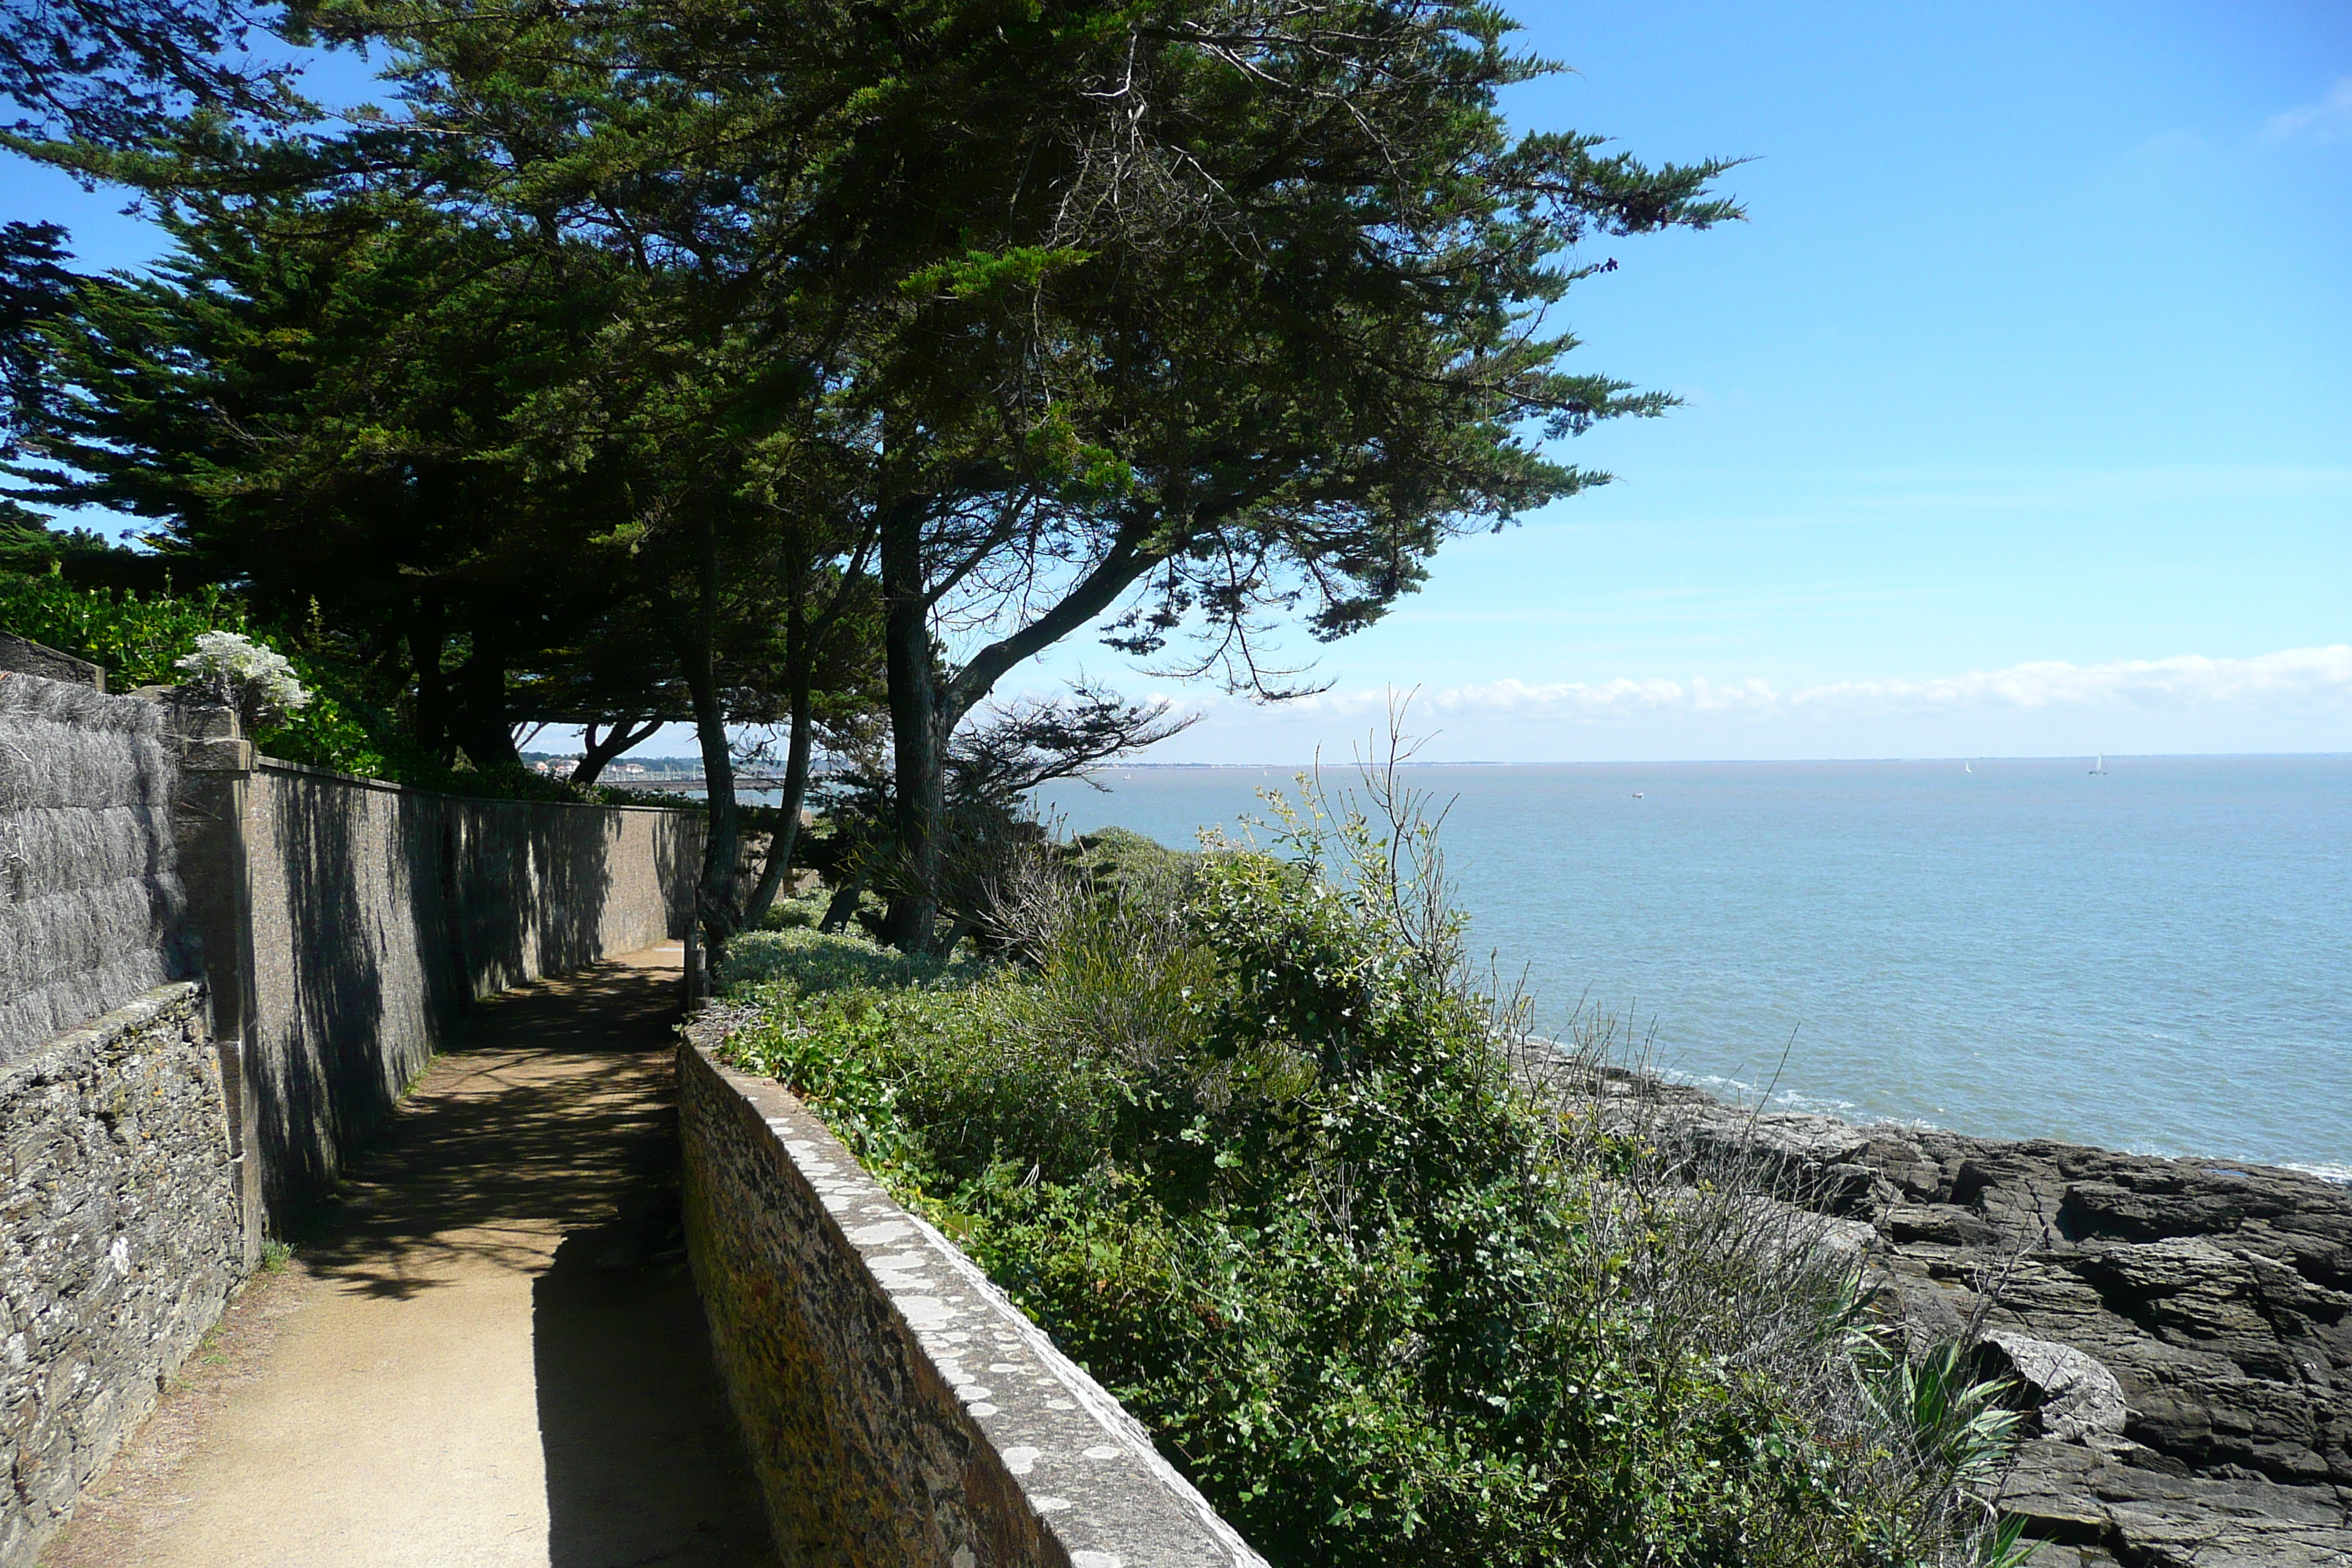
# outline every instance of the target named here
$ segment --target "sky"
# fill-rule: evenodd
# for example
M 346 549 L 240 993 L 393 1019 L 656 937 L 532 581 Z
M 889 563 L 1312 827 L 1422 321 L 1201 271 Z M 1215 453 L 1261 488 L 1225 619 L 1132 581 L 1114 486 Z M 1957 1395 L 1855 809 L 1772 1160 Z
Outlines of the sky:
M 2317 4 L 1674 4 L 1591 8 L 1520 0 L 1525 44 L 1571 70 L 1512 92 L 1515 124 L 1601 132 L 1648 161 L 1746 156 L 1724 185 L 1748 205 L 1743 225 L 1594 246 L 1621 268 L 1578 286 L 1555 318 L 1584 343 L 1568 363 L 1681 396 L 1667 417 L 1603 426 L 1563 448 L 1616 481 L 1440 552 L 1428 584 L 1373 629 L 1326 647 L 1293 641 L 1329 691 L 1269 710 L 1157 677 L 1082 637 L 1013 676 L 1007 689 L 1043 690 L 1080 671 L 1201 710 L 1201 721 L 1152 753 L 1155 761 L 1286 762 L 1348 750 L 1404 690 L 1431 758 L 1503 761 L 2352 751 L 2352 6 Z M 0 170 L 0 217 L 54 217 L 74 227 L 84 265 L 135 265 L 155 252 L 151 231 L 21 163 Z M 688 751 L 683 731 L 657 736 L 643 752 Z

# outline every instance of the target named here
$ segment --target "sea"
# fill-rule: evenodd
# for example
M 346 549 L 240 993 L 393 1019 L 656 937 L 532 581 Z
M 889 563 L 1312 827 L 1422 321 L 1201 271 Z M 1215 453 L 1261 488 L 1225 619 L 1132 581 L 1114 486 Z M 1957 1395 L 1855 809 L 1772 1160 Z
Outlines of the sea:
M 2352 756 L 2116 757 L 2075 759 L 1409 766 L 1402 776 L 1444 819 L 1440 837 L 1479 960 L 1536 997 L 1538 1026 L 1566 1036 L 1579 1012 L 1630 1025 L 1653 1068 L 1741 1100 L 2005 1138 L 2045 1137 L 2134 1152 L 2275 1163 L 2352 1181 Z M 1265 841 L 1264 789 L 1297 793 L 1293 768 L 1125 767 L 1040 792 L 1039 810 L 1074 833 L 1116 824 L 1186 848 L 1207 826 Z M 1327 789 L 1351 783 L 1349 770 L 1325 768 Z

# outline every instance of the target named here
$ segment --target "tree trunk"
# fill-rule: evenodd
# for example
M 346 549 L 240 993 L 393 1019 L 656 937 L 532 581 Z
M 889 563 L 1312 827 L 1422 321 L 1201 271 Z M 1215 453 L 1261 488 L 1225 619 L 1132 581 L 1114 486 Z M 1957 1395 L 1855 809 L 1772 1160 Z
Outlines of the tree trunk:
M 779 806 L 781 825 L 772 832 L 761 876 L 745 906 L 742 922 L 747 927 L 757 926 L 772 906 L 782 884 L 789 878 L 810 771 L 814 727 L 812 684 L 813 658 L 806 614 L 807 574 L 797 572 L 788 586 L 786 658 L 790 724 L 786 771 Z
M 879 551 L 884 596 L 886 670 L 894 749 L 894 823 L 898 859 L 884 931 L 887 942 L 906 952 L 929 952 L 937 922 L 944 812 L 944 739 L 930 634 L 929 584 L 921 556 L 924 510 L 918 502 L 903 500 L 892 504 L 880 527 Z
M 454 761 L 454 742 L 450 736 L 450 694 L 442 663 L 446 639 L 444 611 L 436 595 L 423 595 L 407 632 L 409 660 L 416 688 L 414 730 L 420 746 L 445 766 Z
M 715 967 L 741 922 L 735 897 L 740 834 L 731 753 L 717 685 L 715 650 L 718 631 L 719 565 L 715 523 L 704 521 L 696 599 L 687 625 L 677 627 L 679 651 L 690 695 L 709 800 L 709 824 L 697 900 L 698 919 L 703 931 L 707 963 Z
M 830 934 L 844 930 L 856 911 L 867 879 L 862 869 L 835 890 L 818 927 L 821 932 Z
M 487 772 L 521 767 L 508 711 L 506 681 L 507 670 L 503 654 L 478 638 L 471 655 L 452 676 L 449 733 L 477 769 Z
M 585 786 L 594 784 L 606 765 L 651 736 L 660 728 L 661 719 L 625 715 L 611 721 L 601 742 L 596 735 L 597 725 L 592 722 L 583 727 L 583 752 L 569 779 L 572 784 Z

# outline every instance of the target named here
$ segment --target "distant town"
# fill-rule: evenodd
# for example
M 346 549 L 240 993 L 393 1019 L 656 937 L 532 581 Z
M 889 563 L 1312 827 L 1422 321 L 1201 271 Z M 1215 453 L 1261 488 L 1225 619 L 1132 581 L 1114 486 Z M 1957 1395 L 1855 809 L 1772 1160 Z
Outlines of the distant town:
M 650 779 L 699 776 L 704 769 L 699 758 L 679 757 L 624 758 L 606 764 L 602 774 L 603 782 L 615 782 L 625 779 Z M 561 778 L 569 777 L 581 758 L 581 753 L 551 753 L 525 751 L 520 755 L 526 767 L 536 773 Z

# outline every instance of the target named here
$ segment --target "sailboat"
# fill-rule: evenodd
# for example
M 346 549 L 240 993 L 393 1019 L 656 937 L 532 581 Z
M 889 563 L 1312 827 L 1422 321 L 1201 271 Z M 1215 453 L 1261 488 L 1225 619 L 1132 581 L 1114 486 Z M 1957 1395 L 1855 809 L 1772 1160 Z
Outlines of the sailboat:
M 1964 773 L 1973 773 L 1972 764 L 1964 760 Z
M 2104 763 L 2104 753 L 2100 752 L 2095 763 L 2095 767 L 2088 772 L 2093 775 L 2105 775 L 2108 772 Z

